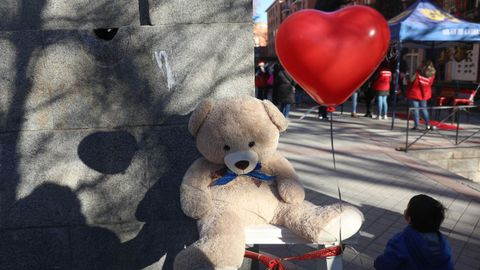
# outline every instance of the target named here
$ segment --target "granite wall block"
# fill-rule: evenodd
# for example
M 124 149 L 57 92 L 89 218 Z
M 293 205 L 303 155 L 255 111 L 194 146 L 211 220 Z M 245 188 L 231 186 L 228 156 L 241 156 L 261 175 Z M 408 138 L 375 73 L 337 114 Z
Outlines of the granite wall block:
M 3 18 L 0 22 L 0 31 L 46 30 L 63 29 L 82 29 L 115 28 L 126 26 L 177 24 L 218 23 L 225 23 L 252 22 L 252 0 L 209 0 L 199 1 L 177 0 L 140 0 L 136 1 L 120 0 L 115 1 L 101 0 L 79 0 L 75 1 L 61 0 L 43 0 L 37 1 L 15 0 L 5 0 L 0 2 L 0 14 Z
M 0 269 L 171 269 L 175 254 L 198 238 L 195 221 L 185 216 L 180 207 L 179 186 L 186 170 L 199 155 L 187 128 L 189 114 L 203 98 L 254 94 L 253 75 L 253 42 L 251 16 L 251 1 L 216 0 L 196 1 L 173 0 L 105 1 L 82 0 L 73 2 L 64 0 L 18 1 L 7 0 L 0 3 L 0 90 L 0 239 Z
M 1 269 L 9 269 L 13 270 L 28 269 L 70 269 L 71 261 L 69 235 L 67 228 L 27 228 L 29 229 L 9 230 L 0 230 L 0 265 Z
M 252 0 L 212 0 L 200 1 L 178 0 L 149 0 L 150 12 L 150 18 L 153 25 L 166 24 L 215 23 L 247 23 L 252 21 Z
M 53 29 L 89 29 L 118 27 L 130 25 L 140 25 L 140 8 L 147 0 L 132 1 L 124 0 L 109 1 L 107 0 L 79 0 L 75 1 L 61 0 L 39 0 L 35 1 L 17 0 L 2 0 L 0 6 L 0 15 L 3 17 L 0 21 L 0 31 L 40 30 Z
M 144 125 L 158 125 L 173 116 L 187 114 L 203 97 L 245 94 L 253 94 L 253 63 L 250 24 L 219 24 L 199 25 L 186 25 L 149 27 L 122 27 L 111 41 L 106 41 L 98 38 L 91 30 L 61 30 L 34 32 L 4 33 L 3 43 L 7 45 L 2 52 L 7 63 L 0 67 L 5 72 L 0 82 L 5 95 L 0 96 L 2 121 L 0 131 L 59 129 L 92 128 Z M 21 60 L 18 71 L 11 68 Z M 10 41 L 12 35 L 17 41 Z M 22 55 L 17 59 L 16 53 Z

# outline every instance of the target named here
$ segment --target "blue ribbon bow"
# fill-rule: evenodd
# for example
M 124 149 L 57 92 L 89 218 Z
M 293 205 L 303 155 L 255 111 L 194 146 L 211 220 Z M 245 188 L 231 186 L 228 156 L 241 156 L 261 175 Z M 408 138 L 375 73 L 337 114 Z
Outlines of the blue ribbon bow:
M 241 174 L 243 175 L 250 176 L 262 181 L 266 182 L 271 181 L 275 179 L 275 176 L 272 176 L 265 173 L 261 171 L 261 164 L 259 163 L 258 162 L 254 170 L 246 174 Z M 215 181 L 212 185 L 223 185 L 227 184 L 233 180 L 239 175 L 228 169 L 226 174 L 220 178 Z

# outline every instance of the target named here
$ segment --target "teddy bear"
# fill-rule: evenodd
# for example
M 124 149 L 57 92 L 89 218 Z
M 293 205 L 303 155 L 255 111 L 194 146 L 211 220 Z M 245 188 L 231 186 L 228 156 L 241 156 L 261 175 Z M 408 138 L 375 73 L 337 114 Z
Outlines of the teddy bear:
M 267 100 L 262 100 L 247 95 L 203 100 L 194 110 L 189 120 L 188 129 L 195 139 L 197 148 L 202 156 L 191 165 L 185 174 L 180 187 L 180 197 L 182 210 L 188 216 L 196 220 L 199 233 L 199 240 L 182 250 L 175 258 L 174 270 L 214 269 L 219 270 L 238 269 L 242 263 L 245 251 L 245 227 L 251 225 L 272 224 L 286 227 L 296 234 L 314 243 L 335 242 L 344 239 L 350 237 L 359 230 L 363 221 L 363 215 L 357 208 L 344 204 L 337 204 L 326 206 L 317 206 L 304 200 L 305 192 L 293 167 L 277 150 L 280 133 L 286 130 L 288 122 L 276 106 Z

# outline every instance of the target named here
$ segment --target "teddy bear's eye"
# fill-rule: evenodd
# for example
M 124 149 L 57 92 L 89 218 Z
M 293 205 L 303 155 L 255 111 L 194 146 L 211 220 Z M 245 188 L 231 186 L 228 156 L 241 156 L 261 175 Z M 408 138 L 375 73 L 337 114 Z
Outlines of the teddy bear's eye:
M 227 145 L 226 144 L 223 148 L 223 150 L 228 151 L 230 150 L 230 147 Z
M 252 142 L 249 142 L 248 146 L 249 144 L 249 147 L 251 147 L 255 146 L 255 142 L 254 141 L 250 141 Z

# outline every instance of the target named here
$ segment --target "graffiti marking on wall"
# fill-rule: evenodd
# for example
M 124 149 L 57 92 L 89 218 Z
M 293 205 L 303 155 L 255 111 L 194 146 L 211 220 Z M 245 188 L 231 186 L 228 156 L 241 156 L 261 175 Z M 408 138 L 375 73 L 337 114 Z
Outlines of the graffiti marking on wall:
M 166 51 L 156 51 L 155 50 L 154 55 L 157 65 L 167 79 L 167 86 L 169 91 L 175 86 L 176 82 L 169 64 L 168 57 L 168 55 Z

